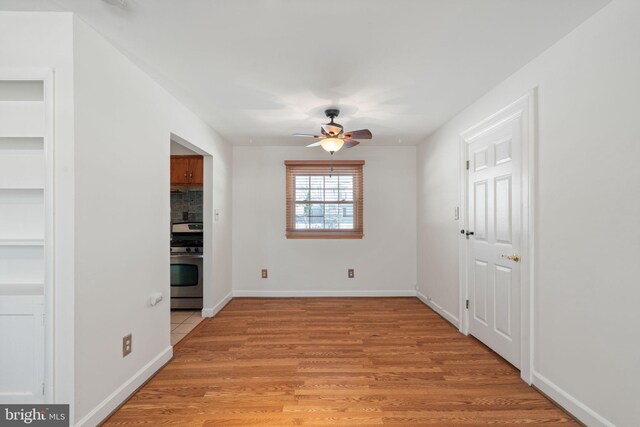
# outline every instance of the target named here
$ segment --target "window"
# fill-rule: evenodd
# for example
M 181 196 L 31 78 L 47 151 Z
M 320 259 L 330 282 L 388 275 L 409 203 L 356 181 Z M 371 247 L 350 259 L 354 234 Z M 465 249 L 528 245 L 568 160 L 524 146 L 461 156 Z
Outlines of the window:
M 286 171 L 286 234 L 287 238 L 363 238 L 363 197 L 362 174 L 364 161 L 285 161 Z

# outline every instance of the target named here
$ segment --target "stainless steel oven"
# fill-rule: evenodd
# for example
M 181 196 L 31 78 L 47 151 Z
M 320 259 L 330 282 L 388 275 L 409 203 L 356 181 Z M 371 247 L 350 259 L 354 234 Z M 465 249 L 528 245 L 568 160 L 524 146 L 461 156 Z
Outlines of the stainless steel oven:
M 171 254 L 171 261 L 170 273 L 171 281 L 171 309 L 203 309 L 203 254 Z
M 172 225 L 172 229 L 170 277 L 171 293 L 171 309 L 203 309 L 203 265 L 202 242 L 202 223 L 180 223 Z

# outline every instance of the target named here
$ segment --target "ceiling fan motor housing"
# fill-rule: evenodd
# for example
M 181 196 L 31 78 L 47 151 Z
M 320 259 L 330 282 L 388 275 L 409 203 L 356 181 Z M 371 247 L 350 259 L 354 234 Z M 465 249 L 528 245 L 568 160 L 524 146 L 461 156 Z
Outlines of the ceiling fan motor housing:
M 326 109 L 325 111 L 325 115 L 333 121 L 333 119 L 339 116 L 340 110 L 338 109 Z
M 337 137 L 343 133 L 343 126 L 339 124 L 334 122 L 334 118 L 339 115 L 339 109 L 327 109 L 324 114 L 332 120 L 330 122 L 321 126 L 321 130 L 324 135 L 331 137 Z

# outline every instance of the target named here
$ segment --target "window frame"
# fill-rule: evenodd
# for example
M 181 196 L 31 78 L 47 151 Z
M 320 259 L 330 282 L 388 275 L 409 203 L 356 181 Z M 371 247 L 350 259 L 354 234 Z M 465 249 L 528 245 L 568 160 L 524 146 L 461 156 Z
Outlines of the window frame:
M 364 235 L 363 230 L 363 172 L 364 160 L 288 160 L 284 162 L 286 169 L 286 239 L 362 239 Z M 346 203 L 353 206 L 353 229 L 295 229 L 296 199 L 295 179 L 296 175 L 312 175 L 327 176 L 331 174 L 331 167 L 334 175 L 343 174 L 353 175 L 353 203 Z M 324 200 L 322 204 L 333 204 Z

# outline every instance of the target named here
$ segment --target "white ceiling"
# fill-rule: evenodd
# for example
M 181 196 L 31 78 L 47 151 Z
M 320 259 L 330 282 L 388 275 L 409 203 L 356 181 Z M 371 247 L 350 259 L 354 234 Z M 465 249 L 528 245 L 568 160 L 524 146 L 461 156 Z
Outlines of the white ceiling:
M 108 38 L 136 63 L 231 142 L 238 145 L 304 145 L 308 140 L 291 136 L 293 132 L 316 132 L 325 119 L 322 111 L 334 105 L 342 110 L 339 120 L 347 129 L 370 128 L 374 135 L 370 144 L 416 144 L 454 115 L 544 50 L 602 7 L 610 0 L 210 0 L 125 0 L 124 5 L 115 0 L 0 0 L 0 9 L 43 9 L 72 11 Z

